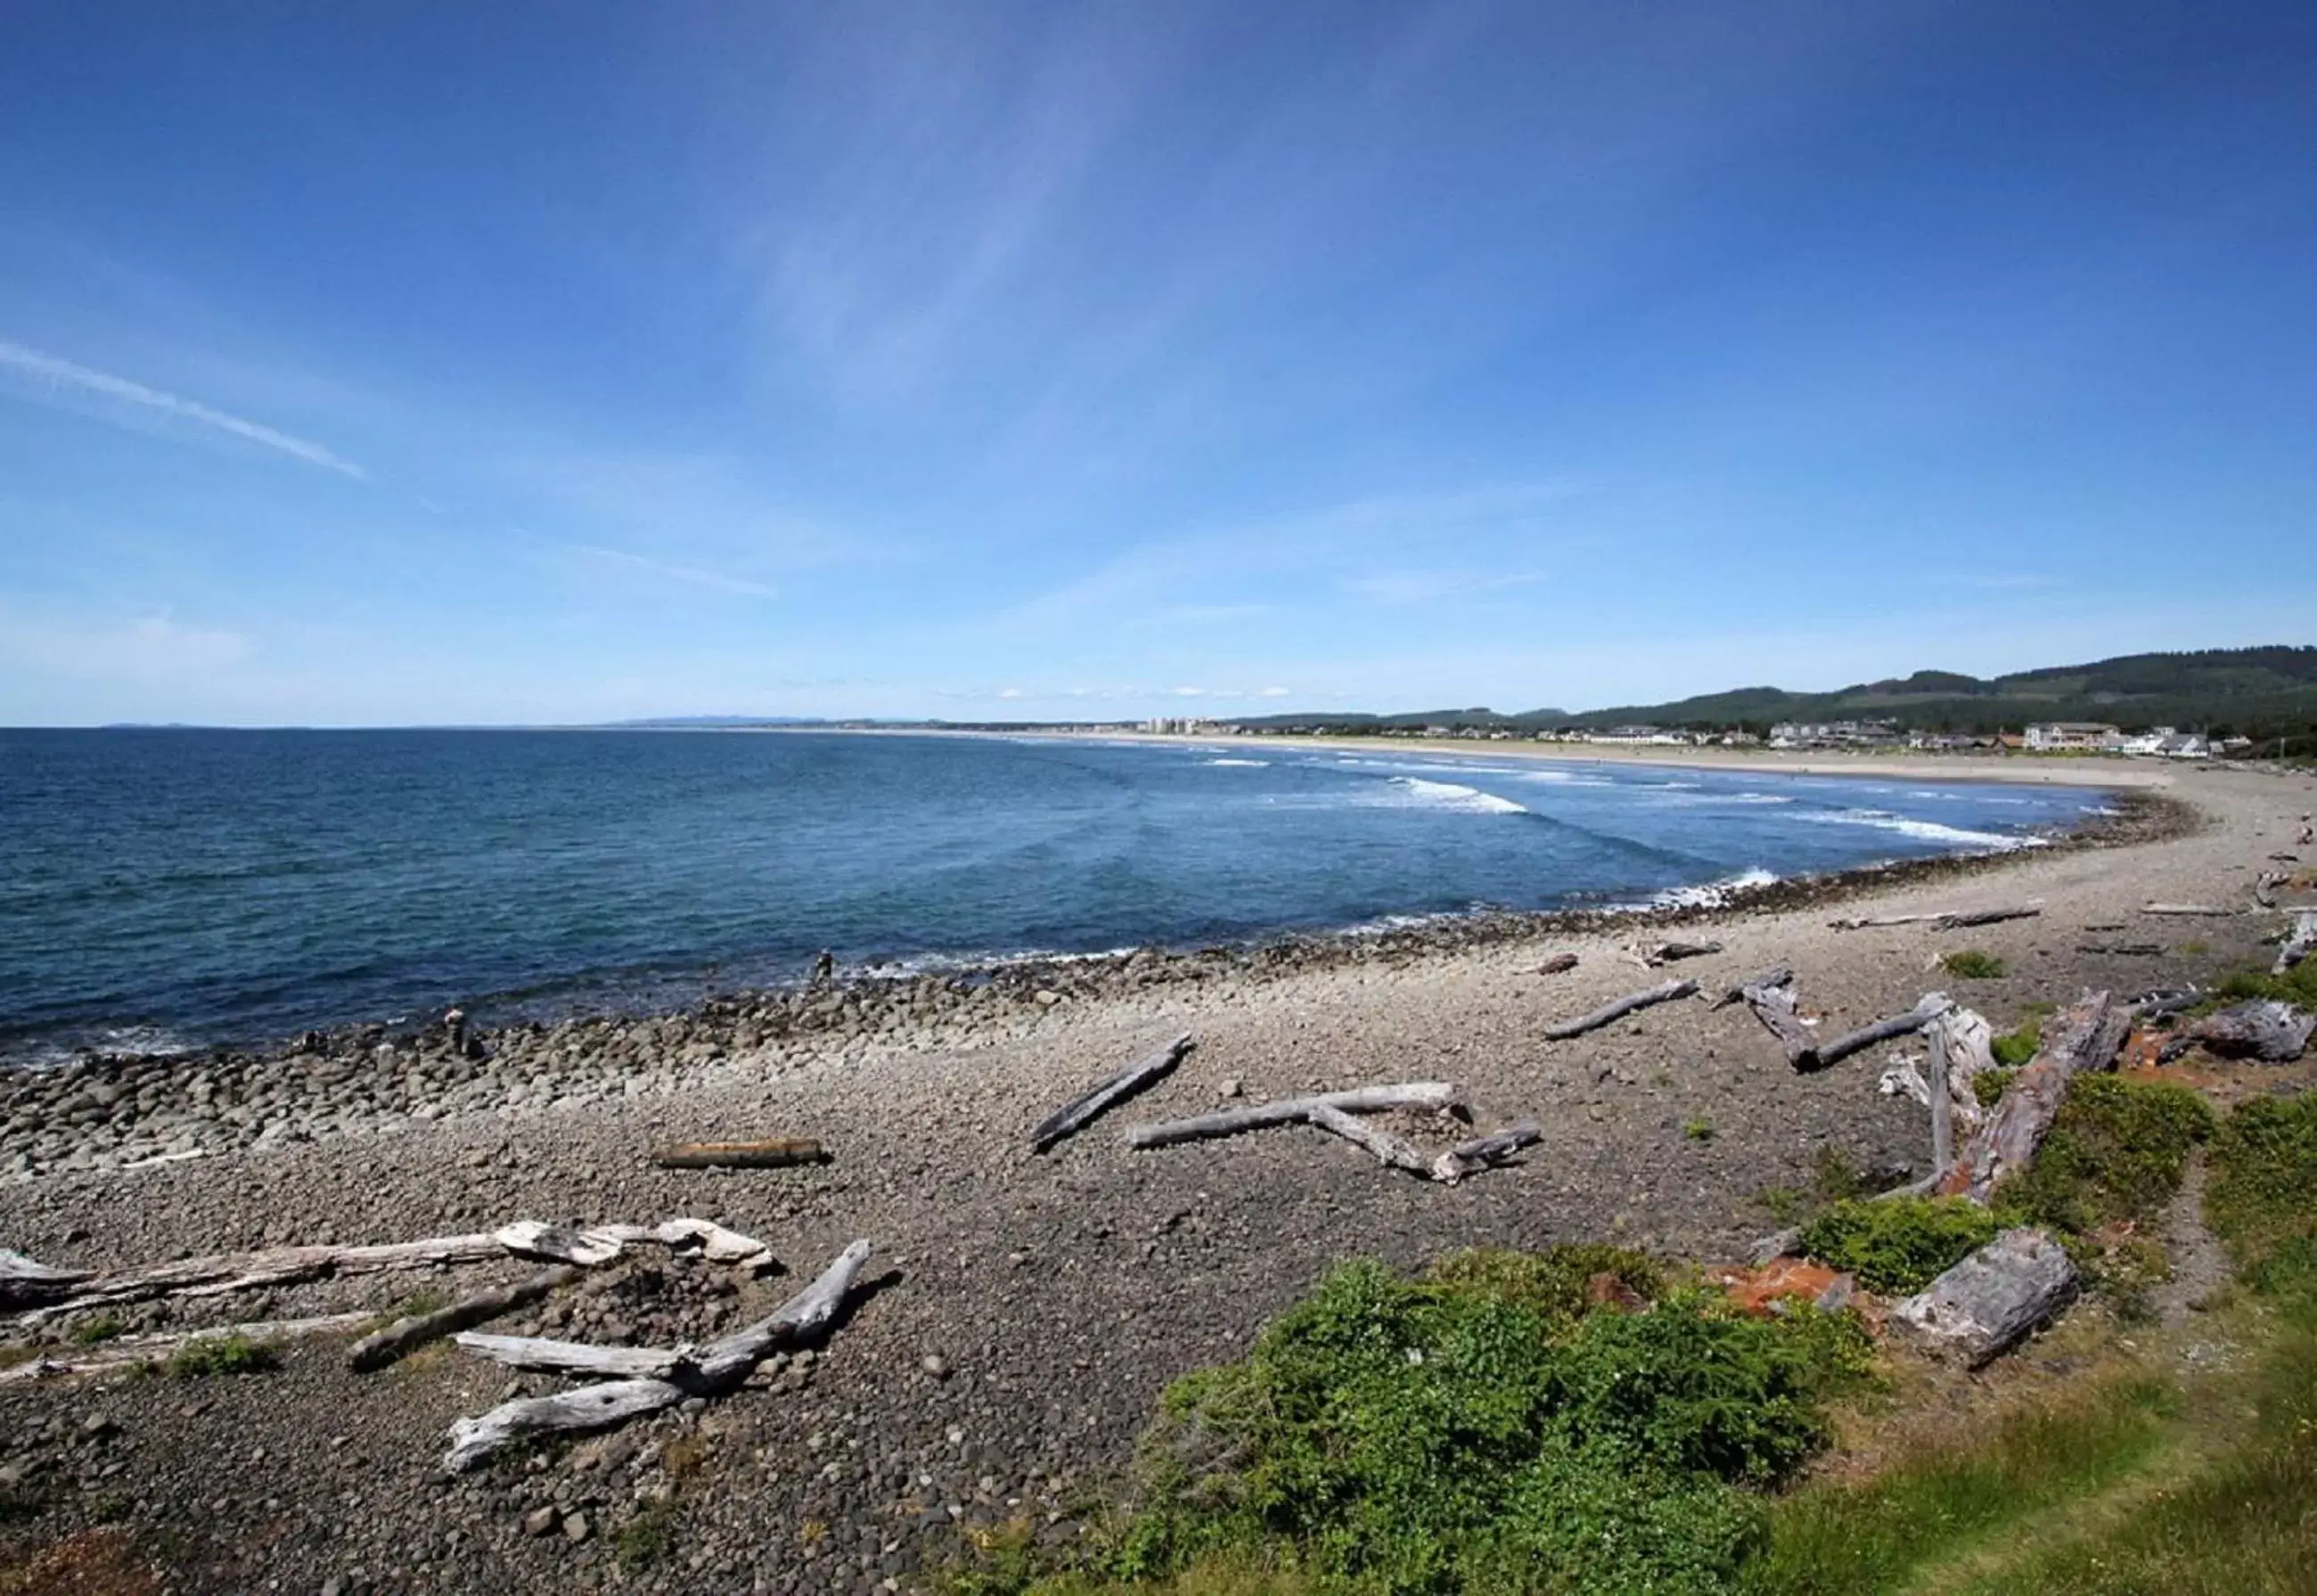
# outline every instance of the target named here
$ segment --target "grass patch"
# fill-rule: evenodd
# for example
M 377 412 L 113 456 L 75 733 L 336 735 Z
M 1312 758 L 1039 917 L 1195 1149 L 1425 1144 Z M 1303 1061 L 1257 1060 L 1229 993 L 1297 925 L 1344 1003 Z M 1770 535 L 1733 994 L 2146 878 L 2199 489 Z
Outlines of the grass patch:
M 2001 1183 L 1995 1204 L 2008 1224 L 2038 1224 L 2079 1238 L 2109 1227 L 2153 1219 L 2178 1192 L 2191 1149 L 2213 1134 L 2215 1118 L 2205 1100 L 2190 1089 L 2166 1082 L 2139 1082 L 2107 1074 L 2086 1074 L 2074 1079 L 2050 1130 L 2028 1168 Z
M 2214 1006 L 2255 999 L 2266 999 L 2290 1002 L 2305 1009 L 2317 1009 L 2317 958 L 2306 959 L 2281 977 L 2255 970 L 2242 971 L 2225 978 L 2215 990 Z
M 1994 1062 L 2008 1070 L 2015 1070 L 2031 1062 L 2041 1045 L 2041 1018 L 2032 1016 L 2013 1030 L 1992 1037 L 1990 1046 Z
M 36 1345 L 25 1343 L 0 1344 L 0 1369 L 11 1368 L 34 1360 L 41 1355 L 40 1349 Z
M 662 1494 L 647 1498 L 636 1513 L 622 1524 L 613 1538 L 614 1562 L 624 1574 L 639 1574 L 665 1560 L 674 1547 L 677 1511 L 674 1496 Z
M 1868 1194 L 1867 1175 L 1850 1156 L 1838 1148 L 1822 1144 L 1814 1155 L 1812 1186 L 1813 1194 L 1823 1203 L 1836 1203 Z
M 2258 1292 L 2317 1294 L 2317 1093 L 2289 1099 L 2259 1098 L 2241 1104 L 2223 1121 L 2212 1143 L 2204 1202 L 2205 1221 L 2226 1246 L 2241 1277 Z
M 1684 1135 L 1690 1140 L 1702 1142 L 1711 1140 L 1715 1133 L 1710 1118 L 1702 1113 L 1687 1120 L 1682 1127 Z
M 166 1373 L 175 1378 L 198 1378 L 259 1373 L 279 1367 L 280 1358 L 275 1350 L 237 1331 L 218 1335 L 203 1335 L 184 1342 L 169 1358 L 164 1367 Z
M 1609 1248 L 1573 1248 L 1539 1255 L 1465 1252 L 1410 1280 L 1372 1262 L 1344 1266 L 1266 1331 L 1248 1361 L 1192 1376 L 1171 1387 L 1142 1453 L 1143 1500 L 1097 1572 L 1109 1578 L 1203 1578 L 1230 1569 L 1374 1593 L 1624 1589 L 1702 1592 L 1724 1589 L 1763 1532 L 1764 1506 L 1749 1487 L 1782 1481 L 1826 1441 L 1822 1401 L 1865 1368 L 1865 1335 L 1847 1315 L 1804 1314 L 1776 1323 L 1738 1317 L 1709 1294 L 1670 1291 L 1646 1259 Z M 1630 1314 L 1589 1305 L 1601 1275 L 1659 1298 L 1651 1311 Z M 1213 1586 L 1216 1590 L 1301 1589 L 1295 1583 Z
M 118 1316 L 108 1313 L 88 1319 L 75 1326 L 71 1331 L 71 1338 L 76 1343 L 85 1346 L 98 1345 L 125 1334 L 129 1326 Z
M 1800 1250 L 1829 1266 L 1853 1273 L 1865 1289 L 1886 1296 L 1918 1292 L 1973 1250 L 1992 1239 L 2002 1226 L 1993 1213 L 1964 1197 L 1906 1197 L 1839 1202 L 1804 1228 Z
M 1971 1077 L 1971 1084 L 1974 1098 L 1982 1108 L 1991 1108 L 1998 1105 L 2017 1072 L 2016 1069 L 1999 1067 L 1979 1071 Z
M 2008 966 L 2001 958 L 1974 949 L 1952 952 L 1943 955 L 1940 964 L 1948 974 L 1963 979 L 1976 980 L 1999 979 L 2007 973 Z

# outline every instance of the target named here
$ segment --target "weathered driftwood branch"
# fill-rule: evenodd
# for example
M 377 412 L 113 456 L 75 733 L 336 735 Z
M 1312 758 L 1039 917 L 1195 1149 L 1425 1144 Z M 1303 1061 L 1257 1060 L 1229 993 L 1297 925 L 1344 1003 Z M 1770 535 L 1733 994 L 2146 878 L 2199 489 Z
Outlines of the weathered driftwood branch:
M 828 1156 L 819 1141 L 801 1138 L 774 1138 L 736 1142 L 691 1142 L 665 1144 L 653 1150 L 652 1161 L 662 1169 L 768 1169 L 815 1164 L 828 1161 Z
M 2199 1019 L 2165 1043 L 2159 1058 L 2168 1062 L 2196 1045 L 2222 1057 L 2249 1058 L 2266 1063 L 2289 1063 L 2299 1059 L 2317 1028 L 2317 1018 L 2281 1000 L 2258 1000 L 2236 1004 Z
M 2132 1005 L 2140 1019 L 2160 1018 L 2194 1006 L 2203 1000 L 2206 995 L 2193 983 L 2184 988 L 2155 990 L 2133 1000 Z
M 2275 890 L 2288 883 L 2291 878 L 2288 873 L 2270 871 L 2261 873 L 2255 882 L 2251 894 L 2256 907 L 2265 910 L 2273 910 L 2277 906 Z
M 2087 943 L 2078 945 L 2078 952 L 2089 955 L 2121 956 L 2160 956 L 2165 951 L 2160 944 L 2150 943 Z
M 1431 1174 L 1437 1182 L 1452 1185 L 1494 1166 L 1515 1152 L 1539 1142 L 1542 1133 L 1534 1120 L 1524 1120 L 1494 1133 L 1463 1142 L 1444 1152 L 1431 1165 Z
M 1903 1014 L 1871 1023 L 1817 1045 L 1809 1054 L 1791 1060 L 1797 1072 L 1808 1073 L 1829 1068 L 1851 1055 L 1884 1040 L 1922 1030 L 1952 1006 L 1944 993 L 1932 992 L 1920 999 L 1915 1008 Z
M 1892 1322 L 1919 1337 L 1937 1355 L 1958 1358 L 1974 1369 L 1991 1360 L 2059 1313 L 2076 1295 L 2078 1273 L 2063 1248 L 2044 1231 L 2023 1228 L 2004 1233 L 1943 1273 L 1925 1291 L 1895 1305 Z
M 1383 1164 L 1429 1178 L 1432 1165 L 1411 1143 L 1327 1103 L 1313 1103 L 1304 1116 L 1305 1122 L 1351 1142 L 1365 1150 Z
M 428 1313 L 404 1316 L 355 1342 L 347 1351 L 347 1366 L 355 1372 L 371 1372 L 389 1366 L 423 1345 L 468 1329 L 537 1301 L 581 1278 L 583 1270 L 564 1265 L 541 1272 L 518 1282 L 474 1292 L 442 1308 Z
M 1717 954 L 1722 951 L 1722 945 L 1717 941 L 1695 943 L 1674 940 L 1646 946 L 1628 943 L 1623 950 L 1627 955 L 1644 968 L 1655 968 L 1672 962 Z
M 1946 1195 L 1964 1195 L 1983 1204 L 2003 1176 L 2026 1167 L 2054 1119 L 2070 1083 L 2077 1074 L 2111 1066 L 2131 1022 L 2132 1010 L 2102 993 L 2087 993 L 2078 1004 L 2062 1012 L 2046 1030 L 2035 1057 L 2010 1081 L 2000 1100 L 1938 1182 L 1937 1189 Z
M 90 1271 L 54 1269 L 11 1250 L 0 1249 L 0 1311 L 11 1311 L 55 1302 L 72 1295 L 77 1287 L 92 1278 Z
M 469 1470 L 510 1442 L 545 1432 L 603 1429 L 674 1405 L 692 1396 L 719 1396 L 738 1385 L 774 1349 L 806 1340 L 828 1325 L 849 1295 L 873 1250 L 866 1241 L 854 1242 L 812 1283 L 770 1316 L 696 1350 L 671 1376 L 619 1379 L 557 1395 L 512 1401 L 475 1418 L 456 1421 L 444 1466 L 452 1472 Z
M 1546 1040 L 1569 1040 L 1606 1026 L 1627 1015 L 1652 1006 L 1696 995 L 1699 990 L 1695 981 L 1674 981 L 1616 1000 L 1579 1018 L 1548 1028 L 1543 1034 Z
M 613 1378 L 673 1378 L 693 1368 L 690 1349 L 667 1349 L 593 1345 L 552 1339 L 500 1335 L 470 1331 L 458 1333 L 452 1339 L 457 1346 L 518 1370 Z
M 1170 1072 L 1194 1045 L 1193 1035 L 1186 1033 L 1136 1060 L 1055 1112 L 1032 1130 L 1032 1151 L 1042 1153 L 1072 1134 L 1110 1107 Z
M 1798 1013 L 1793 988 L 1793 972 L 1781 967 L 1749 982 L 1727 994 L 1717 1007 L 1734 1001 L 1744 1001 L 1758 1019 L 1778 1040 L 1789 1064 L 1804 1071 L 1816 1067 L 1817 1038 Z
M 2281 948 L 2270 973 L 2280 976 L 2287 973 L 2313 954 L 2317 954 L 2317 909 L 2305 909 L 2296 911 L 2295 926 Z
M 1555 974 L 1568 972 L 1578 967 L 1579 961 L 1579 955 L 1571 952 L 1562 952 L 1547 957 L 1536 969 L 1535 973 L 1539 974 Z
M 1175 1121 L 1131 1126 L 1124 1135 L 1125 1145 L 1137 1150 L 1155 1149 L 1187 1142 L 1227 1136 L 1251 1130 L 1306 1121 L 1315 1105 L 1351 1114 L 1404 1108 L 1440 1110 L 1454 1107 L 1459 1100 L 1456 1087 L 1446 1082 L 1418 1082 L 1359 1089 L 1271 1102 Z
M 1834 928 L 1846 930 L 1892 928 L 1925 923 L 1937 929 L 1954 929 L 1993 924 L 2014 919 L 2038 917 L 2042 911 L 2040 901 L 2025 903 L 1970 910 L 1936 911 L 1875 917 L 1838 918 L 1828 923 Z
M 38 1319 L 91 1307 L 174 1296 L 204 1296 L 303 1283 L 318 1279 L 485 1261 L 505 1256 L 505 1249 L 489 1234 L 465 1234 L 400 1243 L 362 1246 L 297 1246 L 174 1261 L 87 1278 L 70 1296 L 41 1305 L 31 1316 Z
M 270 1346 L 305 1337 L 343 1333 L 370 1321 L 371 1315 L 360 1312 L 315 1317 L 208 1327 L 191 1331 L 119 1337 L 90 1347 L 59 1348 L 24 1363 L 0 1370 L 0 1383 L 130 1370 L 165 1361 L 197 1342 L 236 1337 L 253 1345 Z
M 494 1239 L 508 1251 L 522 1256 L 590 1268 L 599 1267 L 619 1257 L 630 1244 L 652 1243 L 682 1252 L 697 1251 L 709 1261 L 764 1272 L 776 1267 L 766 1243 L 705 1220 L 681 1216 L 651 1227 L 623 1224 L 601 1226 L 578 1232 L 528 1220 L 495 1232 Z
M 2235 916 L 2240 911 L 2231 907 L 2198 904 L 2179 904 L 2150 902 L 2142 907 L 2140 913 L 2156 916 L 2221 918 Z

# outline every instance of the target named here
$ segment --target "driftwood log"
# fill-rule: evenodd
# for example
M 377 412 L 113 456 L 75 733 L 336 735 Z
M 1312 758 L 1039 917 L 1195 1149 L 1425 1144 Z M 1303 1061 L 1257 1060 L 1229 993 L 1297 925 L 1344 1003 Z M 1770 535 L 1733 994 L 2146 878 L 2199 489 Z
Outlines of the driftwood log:
M 1699 989 L 1694 981 L 1669 981 L 1653 988 L 1616 1000 L 1580 1018 L 1548 1028 L 1543 1035 L 1548 1040 L 1568 1040 L 1609 1025 L 1629 1014 L 1656 1005 L 1696 995 Z
M 1808 1054 L 1790 1059 L 1797 1072 L 1808 1073 L 1829 1068 L 1847 1058 L 1884 1040 L 1921 1031 L 1952 1006 L 1944 993 L 1932 992 L 1920 999 L 1915 1008 L 1903 1014 L 1876 1021 L 1819 1045 Z
M 2271 974 L 2284 976 L 2317 951 L 2317 909 L 2305 909 L 2296 911 L 2295 926 L 2286 937 L 2273 965 Z
M 1554 974 L 1565 973 L 1578 967 L 1579 962 L 1579 955 L 1574 953 L 1565 952 L 1548 956 L 1536 969 L 1535 973 L 1539 974 Z
M 55 1303 L 72 1295 L 77 1287 L 93 1278 L 89 1271 L 50 1268 L 13 1250 L 0 1249 L 0 1311 L 13 1311 Z
M 1402 1108 L 1445 1110 L 1459 1104 L 1458 1088 L 1445 1082 L 1418 1082 L 1366 1088 L 1274 1101 L 1180 1120 L 1132 1126 L 1124 1134 L 1125 1145 L 1137 1150 L 1155 1149 L 1194 1141 L 1224 1137 L 1256 1129 L 1308 1121 L 1315 1106 L 1353 1114 Z
M 1449 1186 L 1498 1165 L 1503 1159 L 1539 1140 L 1541 1133 L 1534 1121 L 1523 1121 L 1490 1134 L 1463 1142 L 1429 1160 L 1407 1140 L 1372 1125 L 1339 1108 L 1322 1103 L 1314 1105 L 1306 1116 L 1306 1122 L 1352 1142 L 1366 1150 L 1385 1166 L 1402 1170 Z
M 581 1278 L 583 1270 L 565 1265 L 546 1270 L 509 1285 L 475 1292 L 434 1312 L 405 1316 L 356 1341 L 347 1351 L 347 1366 L 355 1372 L 371 1372 L 391 1365 L 420 1347 L 532 1304 Z
M 1717 941 L 1694 943 L 1676 940 L 1646 946 L 1628 944 L 1624 951 L 1644 968 L 1656 968 L 1669 963 L 1718 954 L 1722 951 L 1722 944 Z
M 1031 1137 L 1032 1151 L 1041 1153 L 1071 1135 L 1111 1107 L 1169 1073 L 1194 1045 L 1193 1035 L 1185 1033 L 1132 1063 L 1053 1113 L 1033 1130 Z
M 552 1339 L 498 1335 L 470 1331 L 458 1333 L 452 1339 L 457 1346 L 518 1370 L 621 1379 L 642 1377 L 666 1379 L 694 1369 L 691 1350 L 593 1345 Z
M 1354 1143 L 1373 1155 L 1381 1163 L 1429 1178 L 1432 1171 L 1432 1162 L 1406 1140 L 1366 1123 L 1355 1116 L 1324 1102 L 1313 1102 L 1304 1116 L 1305 1122 Z
M 2165 951 L 2161 944 L 2147 943 L 2088 943 L 2078 945 L 2078 952 L 2088 955 L 2124 956 L 2159 956 Z
M 1431 1167 L 1432 1178 L 1450 1186 L 1499 1163 L 1503 1159 L 1540 1141 L 1541 1130 L 1534 1120 L 1523 1120 L 1493 1134 L 1459 1143 L 1440 1154 Z
M 1838 918 L 1828 923 L 1834 928 L 1847 930 L 1891 928 L 1923 924 L 1937 929 L 1964 928 L 2039 916 L 2042 911 L 2040 901 L 1977 909 L 1871 917 Z
M 801 1138 L 773 1138 L 741 1142 L 691 1142 L 665 1144 L 653 1150 L 652 1162 L 663 1169 L 767 1169 L 817 1164 L 829 1161 L 820 1142 Z
M 805 1340 L 828 1327 L 851 1292 L 873 1250 L 868 1242 L 853 1242 L 819 1278 L 770 1316 L 693 1352 L 668 1376 L 619 1379 L 555 1395 L 511 1401 L 475 1418 L 458 1420 L 452 1427 L 445 1467 L 453 1473 L 470 1469 L 512 1441 L 543 1433 L 604 1429 L 678 1403 L 692 1396 L 714 1397 L 738 1385 L 773 1349 Z
M 1894 1305 L 1892 1323 L 1914 1334 L 1935 1355 L 1957 1359 L 1974 1368 L 1992 1360 L 2053 1317 L 2076 1296 L 2079 1275 L 2064 1249 L 2044 1231 L 2022 1227 L 2004 1233 L 1943 1273 L 1923 1292 Z
M 1791 971 L 1781 967 L 1756 978 L 1726 994 L 1717 1007 L 1741 1000 L 1778 1042 L 1789 1064 L 1800 1071 L 1816 1068 L 1817 1037 L 1797 1011 Z
M 2214 905 L 2162 903 L 2152 902 L 2143 905 L 2140 913 L 2155 916 L 2216 918 L 2232 917 L 2240 911 L 2232 908 Z
M 2014 1077 L 1996 1107 L 1935 1187 L 1942 1195 L 1963 1195 L 1985 1204 L 1998 1181 L 2011 1171 L 2026 1168 L 2052 1124 L 2071 1080 L 2079 1073 L 2107 1069 L 2112 1065 L 2134 1016 L 2131 1009 L 2101 992 L 2086 994 L 2079 1003 L 2054 1018 L 2035 1058 Z
M 0 1383 L 138 1369 L 168 1359 L 199 1342 L 235 1338 L 255 1346 L 267 1347 L 306 1337 L 341 1334 L 370 1322 L 373 1316 L 361 1312 L 298 1319 L 215 1326 L 189 1331 L 120 1337 L 85 1348 L 57 1349 L 30 1361 L 0 1370 Z
M 2317 1028 L 2317 1018 L 2290 1004 L 2271 1000 L 2257 1000 L 2233 1005 L 2199 1019 L 2166 1042 L 2159 1056 L 2166 1062 L 2197 1045 L 2221 1057 L 2246 1058 L 2279 1064 L 2299 1059 Z

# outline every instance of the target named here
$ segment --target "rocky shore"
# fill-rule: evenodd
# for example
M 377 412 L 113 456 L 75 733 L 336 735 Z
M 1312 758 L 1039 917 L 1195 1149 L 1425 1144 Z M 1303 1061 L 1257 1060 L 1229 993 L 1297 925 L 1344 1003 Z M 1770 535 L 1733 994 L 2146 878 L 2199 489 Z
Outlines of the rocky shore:
M 194 1058 L 85 1061 L 10 1084 L 0 1179 L 0 1243 L 57 1266 L 101 1269 L 285 1242 L 400 1241 L 535 1220 L 582 1225 L 699 1215 L 769 1242 L 788 1277 L 756 1281 L 682 1257 L 628 1258 L 491 1328 L 613 1345 L 663 1346 L 721 1334 L 763 1313 L 857 1237 L 877 1243 L 877 1283 L 826 1344 L 761 1367 L 748 1389 L 452 1477 L 441 1466 L 452 1421 L 562 1383 L 442 1348 L 373 1376 L 348 1372 L 343 1338 L 292 1341 L 264 1373 L 191 1377 L 0 1380 L 0 1572 L 101 1570 L 108 1591 L 866 1591 L 913 1589 L 999 1523 L 1063 1540 L 1086 1531 L 1167 1380 L 1231 1355 L 1334 1260 L 1365 1253 L 1409 1266 L 1455 1246 L 1615 1238 L 1686 1257 L 1729 1257 L 1773 1225 L 1758 1194 L 1803 1183 L 1828 1152 L 1895 1174 L 1925 1157 L 1921 1111 L 1874 1086 L 1895 1044 L 1819 1075 L 1796 1075 L 1745 1010 L 1668 1002 L 1570 1043 L 1543 1041 L 1548 1026 L 1652 981 L 1620 955 L 1633 918 L 1479 916 L 1373 934 L 1050 964 L 720 998 L 696 1013 L 399 1035 L 355 1031 Z M 1708 991 L 1779 964 L 1831 1027 L 1901 1011 L 1943 985 L 2003 1027 L 2087 985 L 2123 991 L 2217 976 L 2260 956 L 2275 919 L 2250 912 L 2250 886 L 2317 794 L 2308 776 L 2214 771 L 2125 813 L 2103 835 L 1999 857 L 1795 884 L 1659 915 L 1723 947 L 1681 968 Z M 1451 1188 L 1401 1176 L 1338 1140 L 1293 1128 L 1143 1153 L 1121 1147 L 1123 1124 L 1311 1090 L 1425 1078 L 1457 1081 L 1486 1123 L 1533 1116 L 1544 1139 L 1517 1164 Z M 445 1278 L 335 1279 L 57 1319 L 32 1330 L 35 1351 L 234 1320 L 391 1310 Z M 1027 1128 L 1102 1073 L 1184 1030 L 1198 1045 L 1172 1076 L 1045 1157 L 1029 1152 Z M 648 1155 L 659 1139 L 809 1135 L 834 1155 L 824 1166 L 749 1171 L 663 1170 Z M 1830 898 L 1891 915 L 2034 897 L 2042 915 L 1949 935 L 1927 925 L 1835 931 Z M 1960 947 L 1985 953 L 2003 973 L 1961 983 L 1932 964 Z M 2151 899 L 2230 906 L 2209 920 L 2138 919 Z M 457 1289 L 524 1272 L 514 1262 L 456 1270 Z

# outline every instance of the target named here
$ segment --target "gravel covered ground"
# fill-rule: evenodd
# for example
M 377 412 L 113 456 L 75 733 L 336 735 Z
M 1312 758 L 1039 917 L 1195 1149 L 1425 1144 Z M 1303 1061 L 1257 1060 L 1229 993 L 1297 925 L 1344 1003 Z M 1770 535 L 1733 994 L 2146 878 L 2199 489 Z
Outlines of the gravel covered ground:
M 452 1420 L 556 1385 L 439 1347 L 380 1375 L 346 1373 L 342 1339 L 293 1343 L 273 1371 L 204 1378 L 55 1377 L 0 1383 L 0 1560 L 94 1529 L 76 1549 L 156 1576 L 89 1590 L 894 1590 L 960 1553 L 962 1529 L 1020 1517 L 1066 1538 L 1121 1466 L 1166 1381 L 1231 1355 L 1334 1260 L 1368 1252 L 1409 1266 L 1450 1247 L 1614 1238 L 1688 1256 L 1728 1255 L 1774 1225 L 1754 1197 L 1766 1186 L 1806 1185 L 1821 1148 L 1895 1171 L 1925 1157 L 1920 1109 L 1874 1089 L 1893 1043 L 1815 1077 L 1796 1077 L 1745 1009 L 1669 1003 L 1571 1043 L 1542 1042 L 1545 1026 L 1659 980 L 1617 955 L 1633 926 L 1534 920 L 1345 944 L 1015 971 L 978 991 L 926 982 L 734 1002 L 710 1015 L 501 1034 L 469 1060 L 444 1036 L 310 1037 L 261 1056 L 109 1069 L 0 1097 L 0 1242 L 55 1265 L 116 1267 L 279 1242 L 397 1241 L 537 1219 L 586 1224 L 698 1215 L 767 1241 L 789 1273 L 763 1282 L 658 1254 L 619 1264 L 496 1329 L 640 1345 L 701 1340 L 760 1314 L 859 1236 L 877 1243 L 879 1283 L 821 1350 L 768 1364 L 736 1395 L 448 1479 L 439 1466 Z M 2175 920 L 2136 913 L 2150 900 L 2249 906 L 2252 883 L 2317 800 L 2310 776 L 2167 771 L 2196 823 L 2141 816 L 2137 839 L 2024 852 L 1982 868 L 1901 871 L 1848 892 L 1842 913 L 1894 913 L 2040 897 L 2042 917 L 1946 935 L 1925 926 L 1838 933 L 1817 895 L 1793 888 L 1682 923 L 1726 950 L 1678 967 L 1711 992 L 1778 964 L 1831 1033 L 1946 990 L 2008 1028 L 2027 1004 L 2214 976 L 2259 957 L 2276 915 Z M 1351 1145 L 1303 1127 L 1137 1154 L 1118 1144 L 1123 1125 L 1315 1089 L 1425 1078 L 1461 1083 L 1481 1126 L 1533 1115 L 1544 1141 L 1520 1162 L 1450 1189 L 1382 1170 Z M 408 1295 L 527 1273 L 514 1262 L 118 1310 L 126 1331 L 388 1307 Z M 1025 1130 L 1087 1081 L 1184 1029 L 1198 1045 L 1173 1076 L 1044 1158 L 1027 1152 Z M 657 1140 L 816 1136 L 835 1156 L 817 1169 L 664 1172 L 647 1158 Z M 2004 977 L 1962 982 L 1928 967 L 1939 953 L 1969 947 L 2005 960 Z M 1398 1127 L 1436 1148 L 1454 1129 L 1412 1121 Z M 2162 954 L 2084 953 L 2085 944 L 2148 944 Z M 1580 955 L 1570 973 L 1535 973 L 1560 950 Z M 68 1320 L 40 1333 L 73 1348 Z

